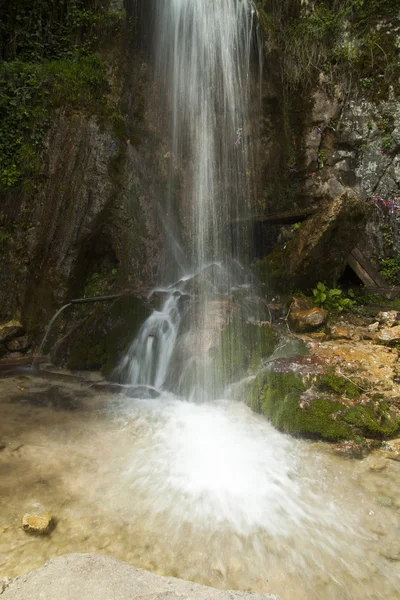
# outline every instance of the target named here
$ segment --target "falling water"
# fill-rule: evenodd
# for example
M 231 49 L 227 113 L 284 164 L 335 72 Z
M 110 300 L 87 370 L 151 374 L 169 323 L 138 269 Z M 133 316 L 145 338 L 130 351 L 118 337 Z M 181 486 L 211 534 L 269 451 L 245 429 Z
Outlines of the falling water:
M 232 289 L 248 284 L 245 270 L 240 268 L 247 246 L 244 236 L 233 227 L 244 214 L 248 214 L 251 192 L 250 162 L 251 150 L 251 129 L 248 111 L 249 102 L 251 57 L 254 47 L 254 9 L 251 0 L 165 0 L 157 3 L 155 18 L 155 48 L 157 80 L 164 91 L 162 103 L 170 122 L 170 156 L 178 158 L 185 172 L 185 197 L 180 199 L 172 165 L 168 197 L 164 199 L 166 222 L 171 222 L 170 253 L 172 258 L 177 255 L 172 213 L 178 205 L 189 223 L 190 244 L 187 249 L 188 260 L 181 278 L 186 281 L 189 273 L 196 273 L 191 291 L 192 301 L 190 327 L 195 339 L 196 357 L 191 349 L 181 362 L 181 371 L 191 376 L 189 396 L 203 401 L 217 395 L 218 377 L 211 377 L 207 368 L 210 343 L 229 319 Z M 178 336 L 179 318 L 175 315 L 171 320 L 171 310 L 176 313 L 178 300 L 171 298 L 177 288 L 173 286 L 161 312 L 155 312 L 143 327 L 120 368 L 132 382 L 163 385 Z M 162 275 L 164 280 L 176 273 L 176 265 Z M 215 307 L 219 302 L 218 319 L 215 318 Z

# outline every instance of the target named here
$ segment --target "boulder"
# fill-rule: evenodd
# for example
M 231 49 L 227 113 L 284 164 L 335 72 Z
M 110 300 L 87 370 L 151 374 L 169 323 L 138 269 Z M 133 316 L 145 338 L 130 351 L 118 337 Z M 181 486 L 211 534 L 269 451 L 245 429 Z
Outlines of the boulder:
M 47 514 L 38 515 L 28 514 L 24 514 L 22 521 L 22 527 L 25 532 L 34 535 L 48 535 L 54 527 L 54 521 L 53 517 Z
M 7 349 L 11 352 L 25 352 L 30 348 L 32 344 L 32 340 L 31 340 L 27 337 L 19 337 L 9 341 L 6 345 Z
M 298 289 L 307 291 L 321 281 L 333 286 L 345 269 L 349 255 L 355 247 L 364 231 L 369 211 L 367 204 L 350 188 L 346 188 L 335 200 L 326 199 L 321 205 L 318 211 L 306 220 L 295 232 L 291 240 L 282 247 L 278 246 L 262 261 L 258 263 L 259 274 L 274 288 L 281 291 Z
M 368 440 L 376 441 L 395 436 L 400 430 L 400 416 L 395 406 L 389 405 L 385 398 L 373 393 L 369 396 L 362 395 L 360 388 L 346 377 L 330 372 L 321 373 L 311 361 L 306 369 L 281 369 L 281 361 L 269 363 L 267 369 L 259 373 L 253 381 L 249 382 L 246 402 L 254 410 L 267 416 L 275 427 L 281 431 L 306 438 L 321 439 L 332 442 L 355 441 L 357 445 L 351 444 L 342 448 L 347 454 L 360 455 L 369 449 Z
M 26 600 L 31 599 L 56 600 L 131 600 L 141 598 L 164 600 L 280 600 L 277 595 L 262 595 L 237 591 L 225 591 L 170 577 L 162 577 L 106 556 L 86 554 L 72 554 L 53 559 L 36 571 L 14 579 L 3 592 L 3 600 Z

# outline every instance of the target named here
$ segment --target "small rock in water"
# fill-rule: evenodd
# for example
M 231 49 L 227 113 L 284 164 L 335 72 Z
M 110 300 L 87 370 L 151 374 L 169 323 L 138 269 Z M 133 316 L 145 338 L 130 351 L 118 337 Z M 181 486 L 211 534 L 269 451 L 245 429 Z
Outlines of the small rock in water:
M 373 323 L 368 326 L 368 331 L 372 332 L 376 332 L 378 330 L 379 326 L 379 322 L 378 321 L 374 323 Z
M 377 499 L 378 503 L 382 506 L 386 507 L 390 507 L 389 508 L 393 506 L 393 502 L 392 499 L 386 496 L 379 496 Z
M 133 386 L 135 387 L 128 388 L 125 395 L 131 398 L 146 399 L 154 399 L 160 397 L 160 392 L 153 388 L 145 386 Z
M 22 521 L 22 527 L 24 531 L 30 534 L 35 535 L 45 535 L 49 534 L 54 527 L 54 520 L 52 516 L 46 514 L 38 515 L 28 514 L 24 514 Z
M 384 470 L 387 466 L 387 462 L 383 459 L 375 458 L 369 462 L 368 469 L 371 471 L 376 472 L 380 472 Z

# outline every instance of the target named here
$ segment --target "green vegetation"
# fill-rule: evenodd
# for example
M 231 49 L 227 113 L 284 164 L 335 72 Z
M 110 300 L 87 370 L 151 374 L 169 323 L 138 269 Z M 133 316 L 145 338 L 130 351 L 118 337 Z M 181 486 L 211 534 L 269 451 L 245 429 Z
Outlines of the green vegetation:
M 107 98 L 108 86 L 105 67 L 97 51 L 101 41 L 121 30 L 122 14 L 109 11 L 98 2 L 87 0 L 62 0 L 56 3 L 50 0 L 39 0 L 32 2 L 18 0 L 0 7 L 0 54 L 4 61 L 0 65 L 0 191 L 12 188 L 21 183 L 30 190 L 44 171 L 42 155 L 44 138 L 50 124 L 51 111 L 62 107 L 115 120 L 119 112 L 117 108 L 110 105 Z
M 400 285 L 400 252 L 393 258 L 379 258 L 379 266 L 382 276 L 386 279 L 389 284 L 396 286 Z
M 324 283 L 319 282 L 316 287 L 312 290 L 315 303 L 320 306 L 329 310 L 337 310 L 338 312 L 342 312 L 346 310 L 350 310 L 354 304 L 354 300 L 349 298 L 343 297 L 343 290 L 336 288 L 329 289 Z
M 307 438 L 317 438 L 329 441 L 337 441 L 345 439 L 355 439 L 359 441 L 366 437 L 380 439 L 396 435 L 400 428 L 400 417 L 381 399 L 374 396 L 361 404 L 353 404 L 360 396 L 360 391 L 357 385 L 340 376 L 333 373 L 323 375 L 305 376 L 295 373 L 261 372 L 252 383 L 248 393 L 247 402 L 252 409 L 266 415 L 275 427 L 282 431 Z
M 399 51 L 396 41 L 396 23 L 398 23 L 398 12 L 396 4 L 389 0 L 323 0 L 297 8 L 288 0 L 273 5 L 273 10 L 268 11 L 266 1 L 257 2 L 260 23 L 267 39 L 272 38 L 281 51 L 283 76 L 288 88 L 311 83 L 321 76 L 326 83 L 334 84 L 342 79 L 348 85 L 357 85 L 361 93 L 371 97 L 382 98 L 387 96 L 391 85 L 395 88 L 395 93 L 399 91 Z

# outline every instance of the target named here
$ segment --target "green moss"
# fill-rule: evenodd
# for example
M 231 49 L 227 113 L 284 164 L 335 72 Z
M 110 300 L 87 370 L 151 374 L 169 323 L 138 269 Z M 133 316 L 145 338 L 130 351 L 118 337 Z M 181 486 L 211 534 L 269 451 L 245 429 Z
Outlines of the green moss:
M 269 356 L 273 351 L 276 345 L 277 337 L 269 325 L 260 325 L 235 318 L 221 333 L 220 343 L 218 348 L 214 353 L 214 357 L 215 376 L 217 380 L 221 380 L 226 383 L 239 379 L 260 366 L 261 361 Z
M 276 246 L 271 253 L 268 254 L 264 259 L 257 261 L 254 266 L 254 270 L 260 281 L 267 284 L 270 290 L 279 290 L 282 276 L 283 264 L 283 250 L 281 246 Z
M 347 397 L 351 399 L 355 399 L 359 398 L 361 394 L 358 386 L 347 379 L 341 376 L 331 373 L 318 376 L 316 386 L 318 390 L 324 391 Z
M 149 310 L 142 300 L 129 296 L 118 299 L 111 307 L 100 309 L 86 321 L 85 326 L 79 331 L 79 338 L 75 339 L 71 348 L 67 366 L 72 370 L 101 370 L 105 376 L 111 376 L 114 369 L 134 339 L 139 328 L 149 314 Z
M 375 437 L 382 438 L 393 436 L 397 433 L 400 427 L 400 418 L 388 409 L 388 405 L 384 402 L 377 403 L 375 402 L 368 402 L 367 404 L 359 405 L 350 408 L 344 416 L 344 421 L 357 428 L 364 436 L 375 438 Z
M 356 399 L 360 394 L 358 388 L 340 376 L 331 374 L 314 377 L 308 376 L 304 377 L 295 373 L 262 372 L 254 380 L 248 392 L 247 403 L 254 411 L 262 413 L 270 419 L 272 424 L 280 430 L 295 435 L 332 441 L 351 439 L 361 440 L 365 437 L 382 438 L 396 435 L 400 427 L 400 419 L 388 406 L 384 401 L 375 400 L 349 407 L 341 399 L 345 397 Z

